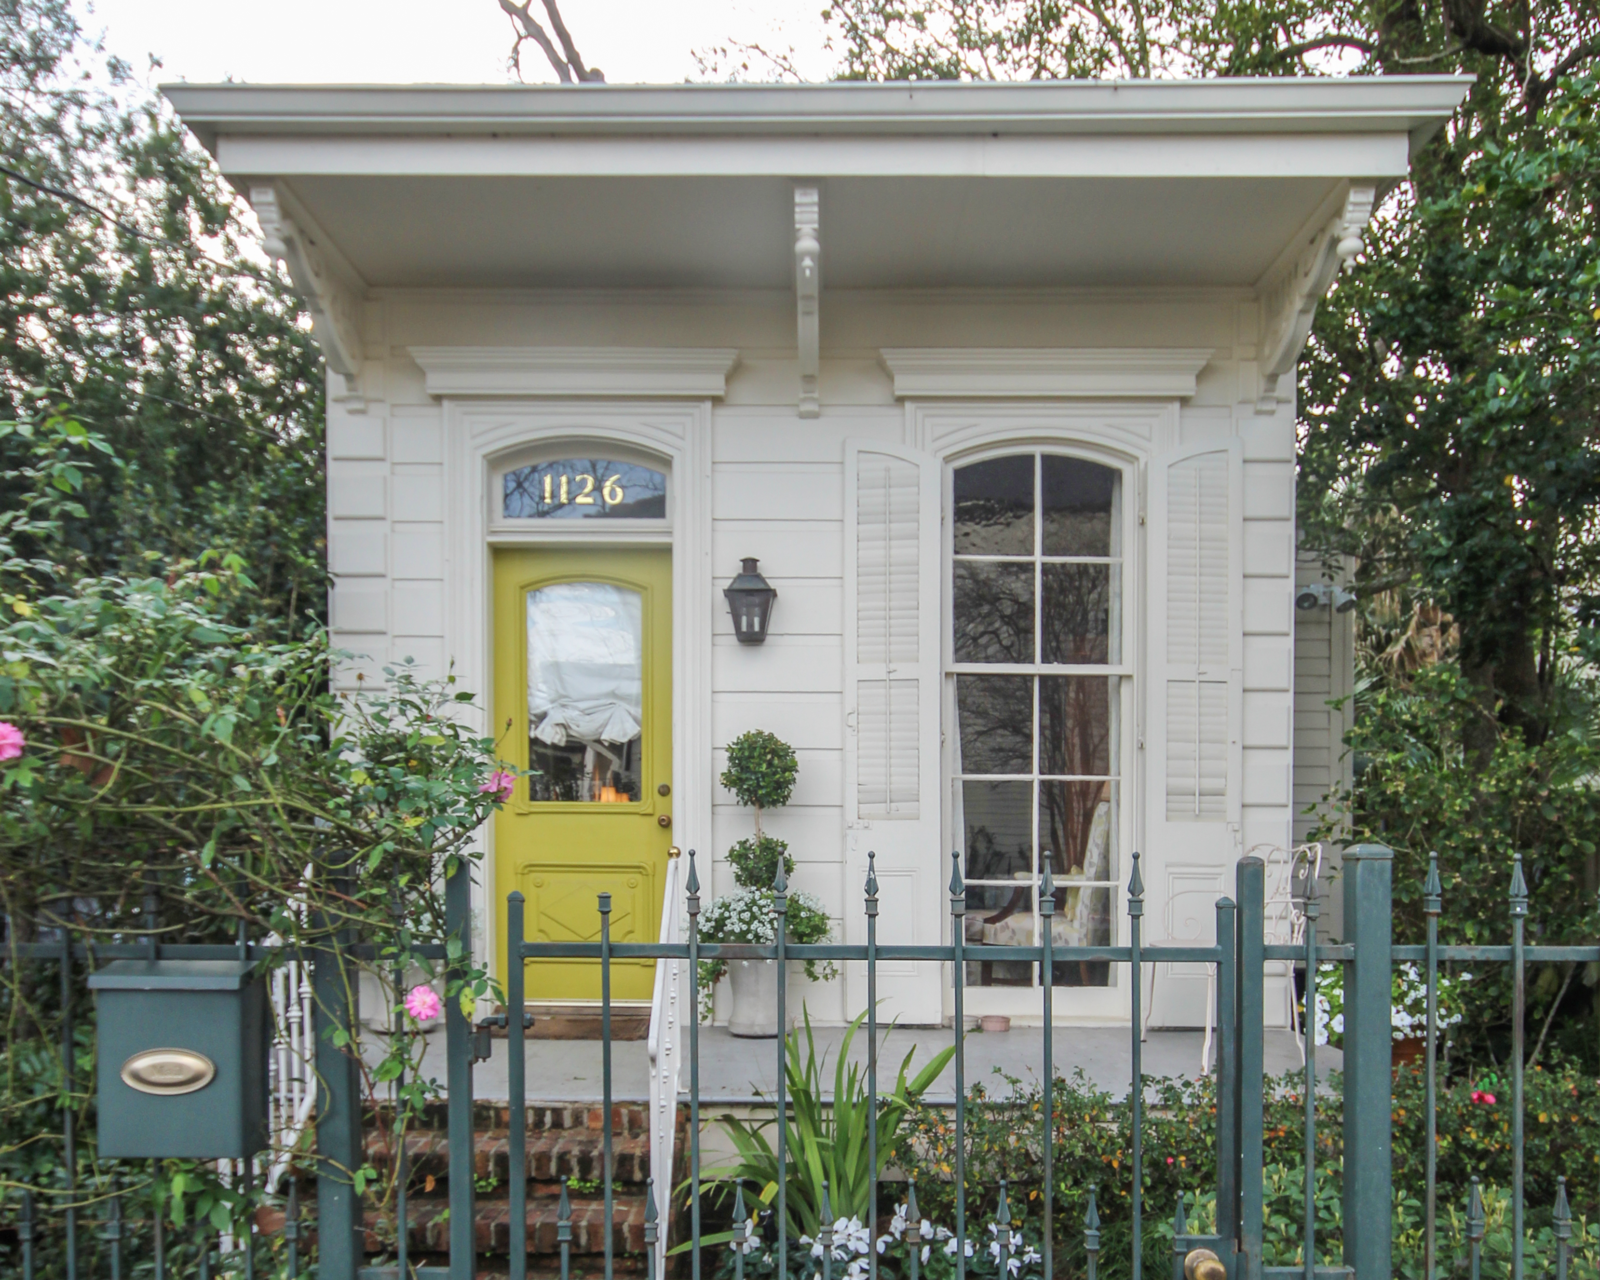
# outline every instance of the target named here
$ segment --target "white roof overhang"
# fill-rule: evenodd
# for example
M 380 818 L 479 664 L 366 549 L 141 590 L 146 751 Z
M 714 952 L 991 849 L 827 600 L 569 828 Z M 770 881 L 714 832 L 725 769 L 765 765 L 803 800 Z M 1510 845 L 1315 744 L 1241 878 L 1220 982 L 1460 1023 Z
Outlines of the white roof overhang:
M 1411 147 L 1443 124 L 1468 83 L 1457 76 L 1358 79 L 1119 82 L 616 86 L 341 86 L 167 85 L 163 91 L 240 190 L 272 182 L 287 206 L 320 232 L 352 284 L 370 288 L 426 286 L 787 287 L 793 277 L 793 180 L 820 185 L 829 287 L 1105 284 L 1255 286 L 1296 232 L 1352 181 L 1384 188 L 1406 175 Z
M 1254 288 L 1267 302 L 1264 343 L 1286 370 L 1334 269 L 1355 250 L 1374 199 L 1406 175 L 1413 150 L 1448 120 L 1471 80 L 1461 76 L 1199 81 L 618 86 L 348 86 L 166 85 L 162 92 L 261 214 L 269 250 L 283 257 L 308 300 L 332 368 L 351 375 L 357 362 L 353 300 L 374 290 L 417 288 L 790 288 L 801 295 L 802 365 L 813 364 L 818 273 L 829 288 L 1065 287 Z

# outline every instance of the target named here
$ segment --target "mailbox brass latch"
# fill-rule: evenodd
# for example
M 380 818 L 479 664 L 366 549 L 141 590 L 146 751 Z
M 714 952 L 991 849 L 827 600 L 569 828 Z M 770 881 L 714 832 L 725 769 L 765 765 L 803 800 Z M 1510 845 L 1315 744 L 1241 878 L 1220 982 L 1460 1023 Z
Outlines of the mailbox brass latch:
M 216 1075 L 216 1067 L 212 1060 L 200 1053 L 185 1049 L 162 1048 L 142 1051 L 131 1056 L 122 1065 L 120 1077 L 129 1087 L 146 1094 L 161 1096 L 174 1096 L 196 1092 L 209 1085 Z

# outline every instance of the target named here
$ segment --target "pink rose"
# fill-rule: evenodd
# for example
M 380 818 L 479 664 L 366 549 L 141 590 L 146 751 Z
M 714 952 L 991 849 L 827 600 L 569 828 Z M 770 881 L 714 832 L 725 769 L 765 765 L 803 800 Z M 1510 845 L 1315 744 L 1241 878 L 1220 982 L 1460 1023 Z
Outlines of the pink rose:
M 21 729 L 8 722 L 0 721 L 0 761 L 14 759 L 22 755 L 25 745 L 25 739 Z
M 503 803 L 511 800 L 514 793 L 516 774 L 497 768 L 479 788 L 480 793 L 486 794 Z
M 419 1022 L 431 1021 L 439 1017 L 442 1011 L 442 1003 L 438 995 L 429 986 L 420 984 L 411 989 L 405 998 L 404 1003 L 405 1010 L 413 1018 Z
M 1496 1102 L 1496 1098 L 1494 1094 L 1479 1090 L 1473 1090 L 1470 1095 L 1470 1100 L 1475 1103 L 1493 1106 Z

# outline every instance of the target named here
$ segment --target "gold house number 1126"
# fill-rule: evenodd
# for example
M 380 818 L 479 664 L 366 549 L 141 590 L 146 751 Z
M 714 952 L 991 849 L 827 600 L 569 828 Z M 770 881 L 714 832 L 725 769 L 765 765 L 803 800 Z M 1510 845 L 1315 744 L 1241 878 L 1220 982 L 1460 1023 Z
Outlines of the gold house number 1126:
M 559 479 L 559 505 L 595 505 L 594 491 L 599 483 L 601 496 L 607 505 L 614 506 L 622 503 L 625 498 L 625 490 L 620 484 L 620 474 L 610 475 L 601 484 L 595 475 L 588 473 L 579 473 L 572 475 L 562 474 Z M 545 474 L 543 499 L 546 505 L 554 505 L 557 501 L 555 494 L 557 487 L 553 483 L 555 476 Z M 568 482 L 575 482 L 583 487 L 574 495 Z

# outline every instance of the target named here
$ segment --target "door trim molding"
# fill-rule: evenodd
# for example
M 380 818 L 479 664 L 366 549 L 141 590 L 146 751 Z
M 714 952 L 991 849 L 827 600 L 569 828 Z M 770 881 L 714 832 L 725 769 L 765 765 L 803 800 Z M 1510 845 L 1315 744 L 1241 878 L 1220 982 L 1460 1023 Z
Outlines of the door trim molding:
M 662 458 L 670 466 L 672 574 L 672 766 L 675 844 L 710 849 L 713 788 L 711 661 L 714 608 L 711 562 L 711 402 L 457 398 L 446 396 L 444 474 L 446 506 L 445 591 L 445 647 L 461 685 L 480 695 L 480 730 L 488 732 L 493 701 L 492 558 L 494 544 L 508 541 L 489 524 L 489 487 L 498 460 L 530 445 L 580 439 L 619 444 Z M 485 824 L 482 840 L 489 873 L 472 886 L 477 920 L 473 953 L 481 962 L 496 953 L 496 912 L 487 909 L 493 883 L 493 824 Z

